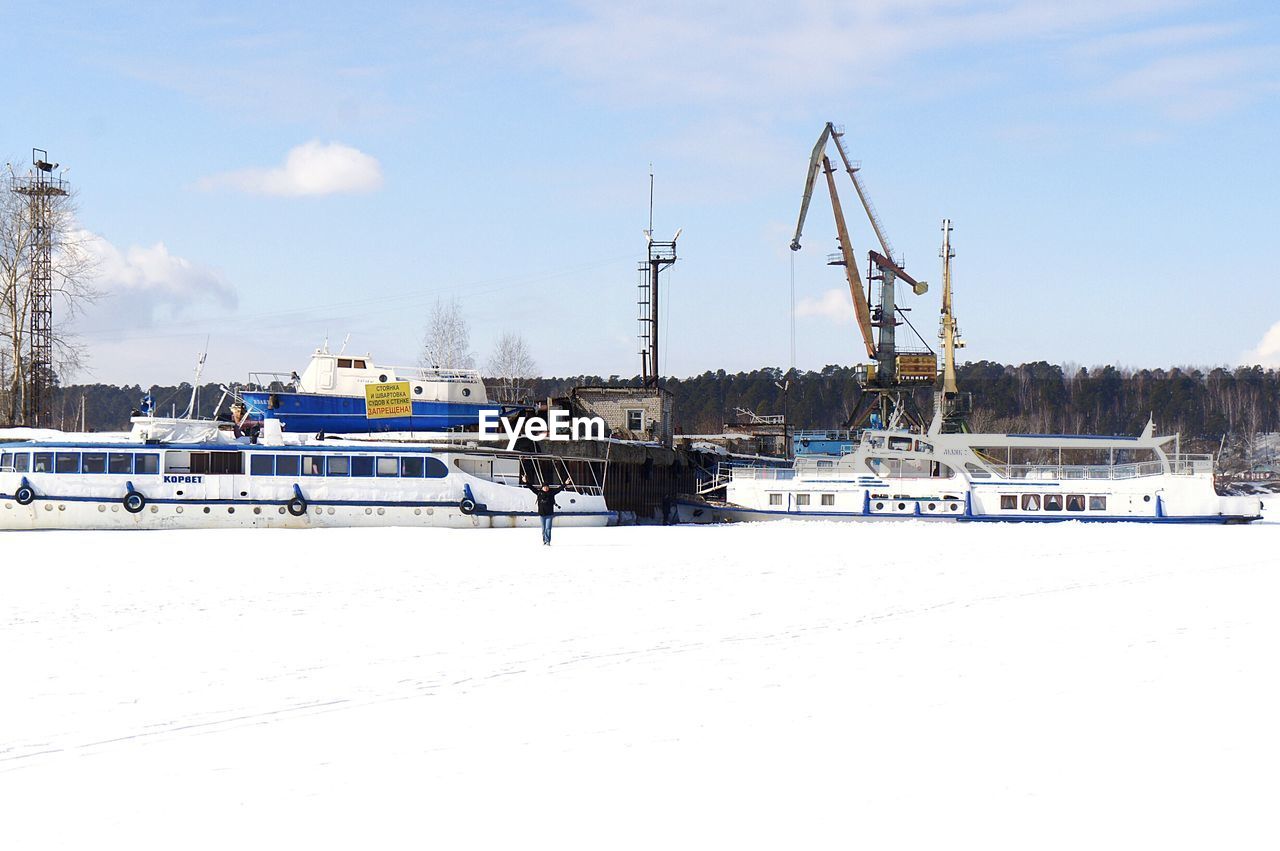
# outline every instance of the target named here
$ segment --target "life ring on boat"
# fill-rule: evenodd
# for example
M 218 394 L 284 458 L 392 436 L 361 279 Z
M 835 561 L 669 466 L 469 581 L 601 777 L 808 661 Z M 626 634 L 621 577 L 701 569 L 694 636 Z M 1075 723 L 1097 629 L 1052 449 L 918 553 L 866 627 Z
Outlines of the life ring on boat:
M 472 498 L 464 497 L 459 504 L 460 511 L 465 515 L 473 515 L 477 509 L 477 504 Z
M 135 514 L 140 513 L 144 508 L 146 504 L 146 500 L 143 494 L 137 491 L 129 491 L 122 500 L 122 504 L 127 512 Z
M 306 514 L 308 507 L 306 500 L 298 496 L 296 496 L 285 504 L 289 513 L 296 517 L 300 517 Z
M 24 484 L 17 489 L 14 495 L 15 501 L 20 505 L 25 506 L 31 504 L 34 500 L 36 496 L 35 491 L 28 485 Z

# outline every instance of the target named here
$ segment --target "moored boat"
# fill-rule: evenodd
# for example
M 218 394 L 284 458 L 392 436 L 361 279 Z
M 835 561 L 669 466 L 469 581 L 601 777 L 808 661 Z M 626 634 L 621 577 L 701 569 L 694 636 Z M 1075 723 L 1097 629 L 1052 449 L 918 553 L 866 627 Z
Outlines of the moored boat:
M 604 526 L 617 521 L 603 498 L 603 463 L 550 455 L 511 453 L 437 444 L 304 439 L 287 440 L 277 425 L 269 425 L 261 443 L 231 438 L 211 424 L 193 424 L 184 434 L 174 422 L 137 418 L 132 433 L 111 438 L 98 435 L 65 435 L 0 444 L 0 529 L 108 529 L 232 527 L 443 526 L 469 528 L 537 526 L 536 498 L 526 485 L 573 481 L 557 498 L 556 524 L 570 526 Z
M 790 468 L 727 467 L 697 495 L 678 500 L 678 516 L 684 522 L 721 522 L 784 519 L 864 521 L 914 519 L 966 521 L 1051 522 L 1245 523 L 1261 518 L 1261 501 L 1252 497 L 1220 496 L 1214 488 L 1212 456 L 1180 454 L 1176 436 L 1155 436 L 1152 422 L 1137 436 L 941 433 L 937 421 L 924 435 L 902 430 L 866 430 L 844 455 L 799 455 Z

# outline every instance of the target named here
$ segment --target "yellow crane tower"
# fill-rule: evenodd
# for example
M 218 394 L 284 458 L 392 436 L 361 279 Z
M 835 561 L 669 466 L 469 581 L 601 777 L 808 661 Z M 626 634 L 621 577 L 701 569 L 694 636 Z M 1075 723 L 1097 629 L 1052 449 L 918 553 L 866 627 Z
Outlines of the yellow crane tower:
M 965 343 L 960 336 L 953 308 L 951 262 L 955 255 L 950 242 L 952 227 L 950 219 L 944 219 L 942 224 L 943 240 L 940 256 L 943 260 L 943 287 L 939 335 L 943 351 L 943 365 L 941 391 L 938 395 L 937 404 L 942 413 L 944 431 L 964 431 L 964 418 L 970 407 L 968 394 L 961 394 L 958 390 L 956 375 L 956 349 L 964 347 Z

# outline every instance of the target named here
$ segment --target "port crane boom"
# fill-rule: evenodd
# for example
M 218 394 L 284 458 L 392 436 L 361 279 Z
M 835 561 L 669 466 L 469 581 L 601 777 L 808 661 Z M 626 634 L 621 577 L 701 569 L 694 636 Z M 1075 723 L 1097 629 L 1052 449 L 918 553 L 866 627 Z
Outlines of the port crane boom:
M 864 370 L 863 383 L 869 401 L 880 406 L 882 419 L 886 420 L 890 403 L 897 406 L 903 392 L 936 377 L 936 356 L 925 344 L 925 351 L 902 351 L 897 346 L 896 329 L 905 310 L 895 305 L 895 283 L 900 280 L 910 285 L 916 295 L 927 292 L 927 284 L 914 278 L 904 270 L 901 262 L 895 255 L 882 223 L 858 175 L 860 164 L 850 159 L 842 140 L 843 130 L 827 121 L 811 152 L 797 224 L 790 248 L 798 252 L 819 171 L 825 176 L 836 227 L 839 252 L 828 257 L 828 265 L 843 265 L 859 330 L 868 356 L 874 362 Z M 858 268 L 834 177 L 836 168 L 827 152 L 828 141 L 834 141 L 840 161 L 851 180 L 882 251 L 869 251 L 868 286 L 866 290 Z M 873 305 L 869 283 L 879 281 L 878 298 Z

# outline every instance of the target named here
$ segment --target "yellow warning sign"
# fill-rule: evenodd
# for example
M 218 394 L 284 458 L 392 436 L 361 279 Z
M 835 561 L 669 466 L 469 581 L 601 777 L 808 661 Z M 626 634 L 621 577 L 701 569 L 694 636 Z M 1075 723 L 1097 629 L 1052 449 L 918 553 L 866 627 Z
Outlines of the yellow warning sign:
M 368 419 L 388 418 L 412 415 L 412 409 L 409 382 L 372 383 L 365 385 L 366 415 Z

